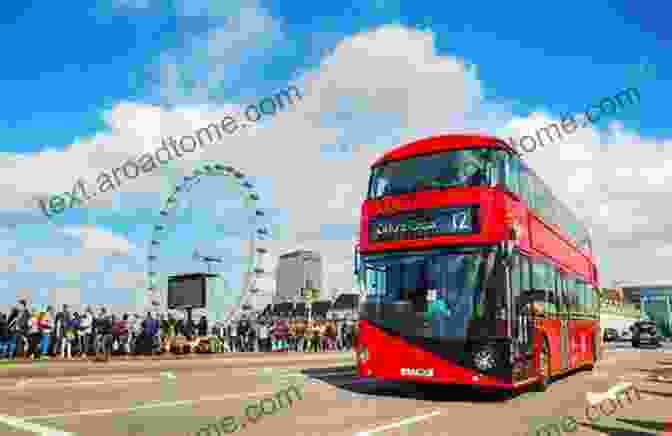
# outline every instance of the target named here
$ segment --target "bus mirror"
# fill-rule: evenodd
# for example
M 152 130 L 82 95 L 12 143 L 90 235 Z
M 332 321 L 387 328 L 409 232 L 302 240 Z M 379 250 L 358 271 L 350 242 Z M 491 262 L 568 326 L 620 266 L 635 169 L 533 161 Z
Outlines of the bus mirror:
M 492 188 L 496 188 L 498 184 L 496 168 L 491 162 L 488 166 L 488 176 L 489 186 Z
M 533 289 L 525 292 L 526 298 L 527 298 L 531 301 L 536 302 L 545 302 L 547 297 L 547 292 L 549 291 L 538 289 Z
M 355 247 L 354 251 L 353 264 L 354 276 L 358 276 L 360 272 L 360 260 L 359 251 L 357 247 Z
M 538 289 L 528 290 L 523 292 L 520 298 L 519 306 L 524 306 L 530 303 L 545 303 L 549 292 L 550 291 Z

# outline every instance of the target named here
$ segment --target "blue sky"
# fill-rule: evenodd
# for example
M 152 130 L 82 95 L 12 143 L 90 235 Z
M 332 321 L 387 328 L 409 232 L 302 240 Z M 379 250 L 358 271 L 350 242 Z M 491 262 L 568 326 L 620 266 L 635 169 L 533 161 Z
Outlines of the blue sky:
M 173 0 L 101 0 L 94 2 L 5 4 L 0 28 L 7 63 L 0 73 L 1 112 L 3 195 L 10 199 L 0 214 L 2 225 L 20 224 L 0 234 L 8 265 L 0 304 L 10 304 L 18 293 L 43 303 L 51 288 L 51 302 L 77 298 L 86 303 L 127 304 L 146 268 L 146 244 L 161 203 L 161 194 L 174 184 L 175 172 L 186 174 L 204 158 L 242 167 L 260 194 L 274 232 L 273 255 L 300 246 L 320 249 L 330 260 L 329 287 L 350 287 L 349 260 L 358 204 L 366 182 L 366 167 L 372 156 L 403 141 L 447 131 L 481 130 L 491 133 L 516 131 L 553 119 L 629 87 L 638 87 L 643 100 L 590 130 L 576 135 L 560 150 L 545 150 L 528 159 L 566 202 L 591 224 L 607 279 L 665 279 L 661 266 L 672 252 L 665 221 L 656 210 L 668 170 L 664 151 L 671 135 L 666 105 L 671 98 L 669 50 L 672 36 L 661 9 L 637 7 L 625 1 L 569 2 L 548 10 L 535 2 L 500 3 L 412 1 L 316 2 Z M 184 134 L 292 84 L 304 90 L 305 98 L 290 111 L 266 120 L 252 132 L 176 164 L 175 168 L 133 180 L 81 210 L 67 211 L 48 224 L 35 208 L 34 197 L 71 190 L 78 176 L 92 180 L 98 173 L 159 145 L 156 138 Z M 246 219 L 234 197 L 215 214 L 207 211 L 225 194 L 218 181 L 209 181 L 188 199 L 199 207 L 192 231 L 183 225 L 174 233 L 168 268 L 199 268 L 183 260 L 197 244 L 229 259 L 222 271 L 233 288 L 239 285 Z M 658 253 L 659 261 L 633 269 L 632 249 Z M 222 224 L 240 239 L 215 244 Z M 633 161 L 626 146 L 636 144 L 638 157 Z M 606 159 L 600 153 L 619 148 Z

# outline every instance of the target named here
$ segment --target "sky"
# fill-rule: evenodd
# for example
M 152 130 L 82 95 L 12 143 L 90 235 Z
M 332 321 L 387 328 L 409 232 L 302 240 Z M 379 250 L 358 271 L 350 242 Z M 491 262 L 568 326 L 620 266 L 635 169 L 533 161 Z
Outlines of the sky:
M 672 192 L 672 161 L 666 153 L 672 137 L 667 108 L 672 95 L 670 49 L 672 34 L 660 11 L 624 1 L 564 2 L 562 7 L 540 10 L 539 2 L 442 4 L 432 1 L 287 2 L 256 0 L 211 1 L 205 0 L 103 0 L 49 4 L 27 1 L 5 5 L 0 22 L 6 64 L 0 72 L 0 92 L 6 103 L 0 107 L 0 193 L 4 200 L 0 214 L 0 308 L 23 296 L 38 304 L 89 304 L 131 310 L 141 300 L 150 266 L 148 254 L 155 224 L 168 228 L 154 267 L 161 274 L 206 270 L 193 256 L 194 251 L 223 258 L 222 265 L 213 265 L 233 294 L 248 284 L 243 273 L 251 258 L 250 236 L 260 225 L 270 229 L 271 236 L 260 243 L 269 250 L 261 265 L 272 272 L 279 255 L 299 247 L 319 251 L 325 259 L 325 289 L 353 290 L 352 247 L 371 162 L 391 147 L 430 135 L 471 132 L 518 138 L 629 88 L 638 88 L 642 100 L 524 158 L 590 229 L 602 283 L 672 281 L 667 266 L 672 256 L 672 229 L 664 199 Z M 102 193 L 83 205 L 46 218 L 37 200 L 71 191 L 79 179 L 94 186 L 99 174 L 161 146 L 161 138 L 187 135 L 228 115 L 240 117 L 245 108 L 292 86 L 302 91 L 301 100 L 225 138 Z M 172 188 L 204 162 L 215 162 L 239 168 L 260 198 L 251 206 L 232 179 L 211 175 L 179 197 L 175 214 L 167 218 L 159 214 Z M 274 289 L 273 274 L 267 274 L 256 284 L 265 291 Z M 254 219 L 256 209 L 265 215 Z

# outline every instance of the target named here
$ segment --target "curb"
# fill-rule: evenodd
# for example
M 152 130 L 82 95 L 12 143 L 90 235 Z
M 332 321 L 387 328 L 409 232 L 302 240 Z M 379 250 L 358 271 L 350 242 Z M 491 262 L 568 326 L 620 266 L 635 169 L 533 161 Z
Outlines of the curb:
M 346 354 L 328 354 L 306 357 L 294 356 L 282 358 L 265 356 L 253 358 L 243 358 L 175 359 L 131 360 L 115 360 L 107 362 L 96 362 L 92 361 L 78 362 L 60 362 L 46 363 L 37 367 L 25 363 L 7 368 L 0 367 L 0 379 L 7 378 L 34 377 L 60 377 L 79 376 L 91 374 L 128 373 L 142 373 L 159 370 L 164 371 L 177 371 L 186 370 L 190 371 L 196 368 L 223 367 L 237 368 L 244 367 L 253 367 L 260 364 L 266 366 L 283 366 L 289 364 L 337 361 L 352 360 L 351 353 Z

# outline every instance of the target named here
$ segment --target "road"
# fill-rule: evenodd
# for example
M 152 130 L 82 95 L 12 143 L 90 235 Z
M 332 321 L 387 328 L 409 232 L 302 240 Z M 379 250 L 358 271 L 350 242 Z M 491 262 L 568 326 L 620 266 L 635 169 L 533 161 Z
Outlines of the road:
M 621 436 L 672 435 L 672 347 L 667 343 L 664 350 L 633 350 L 625 344 L 610 344 L 603 360 L 593 372 L 578 372 L 556 381 L 547 392 L 540 394 L 525 393 L 509 400 L 500 395 L 465 388 L 372 383 L 355 377 L 350 353 L 300 354 L 244 354 L 197 360 L 115 362 L 92 364 L 50 362 L 36 369 L 24 365 L 0 369 L 0 435 L 69 435 L 196 435 L 201 428 L 224 417 L 233 416 L 246 425 L 237 432 L 242 436 L 314 436 L 489 435 L 524 435 L 538 426 L 566 416 L 575 417 L 579 425 L 576 435 L 612 434 Z M 603 392 L 623 381 L 633 382 L 643 397 L 592 424 L 585 418 L 586 392 Z M 302 392 L 291 405 L 272 414 L 262 415 L 254 422 L 245 417 L 245 409 L 275 395 L 293 384 Z M 273 405 L 267 400 L 268 410 Z

